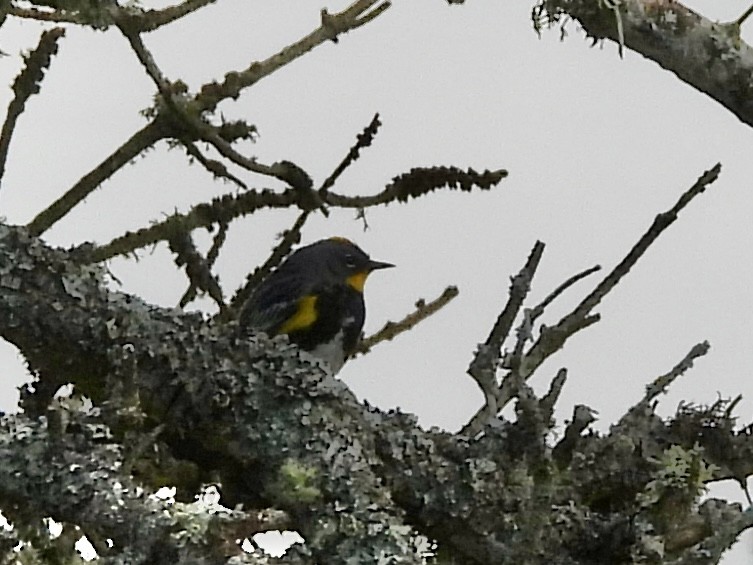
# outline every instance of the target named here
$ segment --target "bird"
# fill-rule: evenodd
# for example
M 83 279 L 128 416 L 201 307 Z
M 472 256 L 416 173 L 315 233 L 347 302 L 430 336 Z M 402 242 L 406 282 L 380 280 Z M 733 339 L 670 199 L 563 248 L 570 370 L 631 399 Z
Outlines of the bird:
M 352 241 L 343 237 L 331 237 L 300 248 L 293 253 L 277 268 L 268 275 L 253 292 L 241 309 L 238 322 L 243 330 L 260 330 L 271 336 L 286 334 L 291 342 L 327 364 L 334 374 L 338 373 L 357 346 L 365 320 L 364 285 L 369 274 L 376 270 L 392 268 L 393 264 L 374 260 Z

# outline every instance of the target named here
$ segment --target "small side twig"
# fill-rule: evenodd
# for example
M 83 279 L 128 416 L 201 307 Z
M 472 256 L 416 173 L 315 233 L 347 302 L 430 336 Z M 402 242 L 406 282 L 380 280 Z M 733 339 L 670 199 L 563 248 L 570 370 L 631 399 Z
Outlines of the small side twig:
M 281 239 L 265 262 L 248 275 L 246 282 L 235 294 L 231 300 L 226 314 L 222 315 L 221 320 L 226 321 L 230 317 L 238 314 L 245 303 L 262 280 L 289 255 L 293 246 L 300 242 L 301 236 L 301 229 L 310 215 L 310 211 L 303 211 L 290 228 L 280 235 Z
M 238 195 L 226 195 L 214 199 L 210 202 L 196 205 L 185 214 L 173 214 L 161 222 L 132 232 L 127 232 L 105 244 L 88 249 L 84 255 L 87 261 L 91 263 L 103 261 L 118 255 L 127 255 L 137 250 L 171 238 L 176 233 L 183 231 L 189 232 L 197 228 L 208 227 L 219 222 L 229 222 L 233 219 L 249 214 L 261 208 L 286 208 L 298 203 L 299 196 L 295 190 L 289 189 L 280 194 L 268 189 L 260 191 L 250 190 Z
M 65 29 L 57 27 L 43 32 L 37 46 L 29 55 L 24 57 L 25 67 L 16 78 L 12 86 L 14 96 L 9 105 L 5 121 L 0 132 L 0 182 L 4 174 L 9 146 L 15 127 L 18 118 L 24 110 L 27 101 L 33 94 L 37 94 L 40 90 L 40 84 L 44 77 L 45 70 L 50 66 L 51 60 L 58 50 L 58 41 L 65 33 Z
M 370 146 L 381 124 L 379 117 L 379 113 L 376 113 L 369 124 L 357 137 L 356 144 L 352 146 L 345 157 L 330 175 L 323 183 L 319 189 L 320 196 L 324 197 L 328 191 L 335 183 L 341 174 L 354 162 L 359 158 L 361 149 L 365 148 Z
M 569 463 L 580 439 L 582 433 L 591 423 L 595 421 L 597 412 L 585 405 L 576 405 L 573 410 L 573 415 L 571 420 L 565 429 L 564 436 L 555 446 L 552 451 L 552 457 L 560 468 L 566 467 Z
M 553 291 L 540 303 L 530 310 L 530 322 L 532 323 L 542 315 L 546 307 L 547 307 L 566 290 L 581 280 L 602 269 L 600 265 L 595 265 L 576 274 L 566 280 Z
M 171 83 L 159 68 L 156 63 L 151 53 L 146 47 L 141 39 L 138 28 L 138 17 L 133 16 L 123 11 L 117 20 L 117 25 L 122 34 L 125 36 L 134 52 L 144 68 L 157 87 L 158 90 L 168 104 L 172 103 Z
M 49 11 L 44 11 L 34 8 L 22 7 L 11 5 L 8 10 L 8 14 L 15 17 L 26 19 L 32 19 L 37 21 L 59 23 L 70 23 L 82 25 L 91 25 L 78 13 L 61 10 Z M 108 22 L 101 22 L 101 27 L 106 27 Z M 11 0 L 7 0 L 9 4 Z
M 195 159 L 208 171 L 216 178 L 220 178 L 228 180 L 234 183 L 241 188 L 248 189 L 248 187 L 241 179 L 230 173 L 225 165 L 221 162 L 214 159 L 210 159 L 203 155 L 193 142 L 181 140 L 181 142 L 189 156 Z
M 659 395 L 665 392 L 672 382 L 682 375 L 692 367 L 695 360 L 707 354 L 710 349 L 710 345 L 708 341 L 704 341 L 695 345 L 684 358 L 667 373 L 658 377 L 646 387 L 646 393 L 642 400 L 643 403 L 648 404 Z
M 705 341 L 695 345 L 682 360 L 673 367 L 668 373 L 661 375 L 653 380 L 650 384 L 646 386 L 646 391 L 643 397 L 626 412 L 614 426 L 612 430 L 630 430 L 634 428 L 636 421 L 642 421 L 646 418 L 646 411 L 653 412 L 654 408 L 653 403 L 657 396 L 665 392 L 669 385 L 693 366 L 693 362 L 697 359 L 707 354 L 710 349 L 709 343 Z
M 520 366 L 520 362 L 524 352 L 525 345 L 528 340 L 534 341 L 533 331 L 534 323 L 544 312 L 547 307 L 566 290 L 582 279 L 600 270 L 601 266 L 597 265 L 572 276 L 560 285 L 553 291 L 541 302 L 533 308 L 524 310 L 524 317 L 516 331 L 517 340 L 512 355 L 509 355 L 505 366 L 510 369 L 514 369 Z
M 362 26 L 382 14 L 392 4 L 388 1 L 372 0 L 356 0 L 341 12 L 334 14 L 323 14 L 321 24 L 318 28 L 299 40 L 287 46 L 264 60 L 252 62 L 245 70 L 228 72 L 223 81 L 204 84 L 195 98 L 195 103 L 200 110 L 213 111 L 222 100 L 238 97 L 242 90 L 249 87 L 325 42 L 336 40 L 339 35 Z
M 158 10 L 147 10 L 142 13 L 140 17 L 139 28 L 140 32 L 151 32 L 163 26 L 171 23 L 216 1 L 217 0 L 187 0 L 177 5 Z
M 588 320 L 596 321 L 590 313 L 631 269 L 656 240 L 677 218 L 680 211 L 717 179 L 721 171 L 721 164 L 717 164 L 709 170 L 703 173 L 691 187 L 683 193 L 673 207 L 665 212 L 658 214 L 651 225 L 625 257 L 570 313 L 561 319 L 556 326 L 547 329 L 523 358 L 519 370 L 526 379 L 540 366 L 543 361 L 560 348 L 569 337 L 590 323 L 583 325 Z
M 249 171 L 278 179 L 298 190 L 311 190 L 313 183 L 309 175 L 299 166 L 289 161 L 282 161 L 269 165 L 259 163 L 256 159 L 246 157 L 237 151 L 210 126 L 202 123 L 202 128 L 199 134 L 201 139 L 212 145 L 222 156 L 237 165 Z M 310 198 L 318 200 L 313 194 Z
M 740 17 L 736 19 L 734 23 L 738 26 L 738 28 L 744 23 L 751 14 L 753 14 L 753 5 L 751 5 L 742 13 Z
M 454 189 L 469 192 L 473 189 L 490 190 L 509 174 L 503 169 L 479 173 L 472 169 L 464 171 L 456 167 L 431 167 L 429 168 L 415 168 L 404 174 L 397 177 L 378 194 L 371 196 L 348 196 L 327 192 L 323 199 L 326 204 L 346 208 L 363 208 L 395 202 L 405 202 L 412 198 L 416 198 L 443 188 Z
M 207 269 L 211 269 L 219 255 L 220 250 L 226 239 L 229 224 L 225 222 L 219 222 L 218 230 L 213 239 L 212 245 L 205 258 L 204 263 Z M 182 309 L 189 303 L 197 297 L 197 286 L 192 280 L 189 287 L 179 301 L 179 305 Z
M 474 428 L 482 422 L 487 422 L 496 417 L 501 407 L 498 401 L 499 386 L 497 380 L 497 370 L 501 356 L 502 345 L 507 337 L 529 291 L 531 282 L 540 262 L 545 246 L 538 240 L 533 247 L 524 266 L 512 280 L 509 291 L 509 297 L 506 304 L 492 328 L 485 342 L 479 346 L 467 370 L 467 374 L 475 381 L 485 396 L 485 402 L 484 406 L 473 419 L 474 423 Z M 470 428 L 466 426 L 461 433 L 469 433 Z
M 135 133 L 124 143 L 92 170 L 85 175 L 74 185 L 44 210 L 35 216 L 36 217 L 26 226 L 32 236 L 40 236 L 62 218 L 73 208 L 83 200 L 118 170 L 129 163 L 143 151 L 167 135 L 160 120 L 154 120 Z
M 379 331 L 372 335 L 361 340 L 358 345 L 352 356 L 367 354 L 373 347 L 382 342 L 391 340 L 403 333 L 410 330 L 419 323 L 437 312 L 460 294 L 458 288 L 454 286 L 448 286 L 437 298 L 427 303 L 422 299 L 417 301 L 415 305 L 416 309 L 401 320 L 397 322 L 388 321 Z
M 555 405 L 558 400 L 567 379 L 567 369 L 561 367 L 552 381 L 549 389 L 545 396 L 540 399 L 540 408 L 543 416 L 550 420 L 553 415 Z
M 188 231 L 176 234 L 168 240 L 170 250 L 176 255 L 175 262 L 178 267 L 185 266 L 186 274 L 194 287 L 207 293 L 219 306 L 220 312 L 226 308 L 222 295 L 222 291 L 218 281 L 203 258 L 196 248 Z

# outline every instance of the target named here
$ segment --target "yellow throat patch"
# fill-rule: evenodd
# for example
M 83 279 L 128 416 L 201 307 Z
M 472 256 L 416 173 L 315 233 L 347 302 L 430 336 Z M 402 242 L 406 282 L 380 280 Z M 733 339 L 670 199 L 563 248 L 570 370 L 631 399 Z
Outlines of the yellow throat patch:
M 352 288 L 361 293 L 363 293 L 364 288 L 366 279 L 369 274 L 369 271 L 365 270 L 356 273 L 347 277 L 346 282 Z

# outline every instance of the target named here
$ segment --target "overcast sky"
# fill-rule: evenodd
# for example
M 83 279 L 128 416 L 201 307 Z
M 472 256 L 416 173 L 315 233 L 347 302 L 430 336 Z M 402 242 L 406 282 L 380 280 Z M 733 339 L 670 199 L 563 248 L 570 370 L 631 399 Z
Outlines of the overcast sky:
M 340 180 L 335 190 L 351 195 L 376 193 L 393 177 L 417 166 L 445 165 L 509 170 L 511 175 L 490 193 L 443 193 L 369 212 L 367 232 L 351 211 L 333 209 L 329 218 L 314 217 L 302 232 L 305 243 L 333 235 L 349 236 L 376 259 L 397 263 L 398 269 L 375 273 L 367 285 L 367 334 L 410 311 L 418 298 L 432 299 L 451 283 L 461 288 L 459 298 L 408 334 L 345 366 L 340 375 L 356 394 L 383 409 L 396 407 L 418 414 L 421 424 L 456 430 L 480 407 L 482 396 L 465 372 L 476 344 L 483 340 L 507 296 L 509 277 L 519 270 L 537 238 L 547 245 L 531 294 L 531 306 L 569 276 L 598 262 L 608 270 L 622 258 L 659 212 L 669 208 L 702 172 L 721 160 L 722 177 L 687 209 L 597 310 L 603 320 L 574 339 L 531 380 L 536 391 L 544 391 L 560 366 L 570 370 L 557 414 L 561 422 L 576 403 L 585 403 L 599 412 L 598 429 L 604 430 L 640 398 L 648 381 L 674 366 L 697 342 L 708 339 L 713 349 L 663 397 L 660 412 L 669 416 L 681 400 L 704 403 L 744 393 L 736 412 L 744 424 L 753 421 L 751 382 L 753 319 L 753 229 L 753 132 L 724 108 L 653 63 L 628 50 L 621 61 L 614 43 L 592 48 L 571 22 L 564 42 L 556 29 L 537 37 L 530 25 L 531 2 L 467 1 L 467 5 L 450 7 L 440 0 L 401 0 L 372 23 L 316 50 L 220 107 L 226 117 L 246 119 L 260 129 L 259 141 L 239 147 L 264 163 L 287 159 L 300 164 L 318 183 L 328 176 L 376 111 L 384 124 L 374 143 Z M 18 124 L 0 194 L 0 215 L 12 223 L 26 223 L 146 122 L 138 112 L 150 105 L 154 87 L 117 31 L 94 32 L 70 28 L 39 95 L 32 98 Z M 273 53 L 317 27 L 322 2 L 224 0 L 144 39 L 168 78 L 185 80 L 191 89 Z M 235 188 L 218 182 L 164 143 L 108 181 L 45 236 L 56 245 L 99 242 Z M 295 211 L 260 213 L 234 225 L 217 267 L 228 295 L 270 250 L 275 235 L 293 222 Z M 175 305 L 187 286 L 163 245 L 136 261 L 116 260 L 109 265 L 126 290 L 158 305 Z M 0 29 L 0 83 L 10 84 L 20 68 L 18 52 L 36 46 L 40 24 L 10 20 Z M 14 388 L 27 377 L 13 347 L 0 342 L 0 410 L 12 410 L 17 400 Z M 748 6 L 732 0 L 687 3 L 710 19 L 732 21 Z M 555 303 L 543 321 L 552 325 L 599 280 L 596 274 Z M 725 565 L 750 563 L 753 546 L 748 538 L 725 557 Z M 743 501 L 739 487 L 728 486 L 712 492 Z M 266 179 L 244 176 L 251 187 L 275 186 Z M 0 106 L 6 107 L 12 91 L 0 91 Z M 325 2 L 333 12 L 348 2 Z M 753 29 L 743 29 L 743 39 L 753 40 Z M 208 301 L 191 306 L 212 309 Z

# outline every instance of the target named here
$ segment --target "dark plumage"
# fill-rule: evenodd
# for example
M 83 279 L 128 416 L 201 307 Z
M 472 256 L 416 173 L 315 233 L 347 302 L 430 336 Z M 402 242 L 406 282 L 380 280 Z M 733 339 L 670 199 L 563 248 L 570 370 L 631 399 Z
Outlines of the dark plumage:
M 240 319 L 241 327 L 261 330 L 270 335 L 287 334 L 292 342 L 328 363 L 334 372 L 338 372 L 357 344 L 365 319 L 365 307 L 363 297 L 363 287 L 368 274 L 374 270 L 391 267 L 391 264 L 371 260 L 367 254 L 349 240 L 338 237 L 320 241 L 297 250 L 259 285 L 242 309 Z

